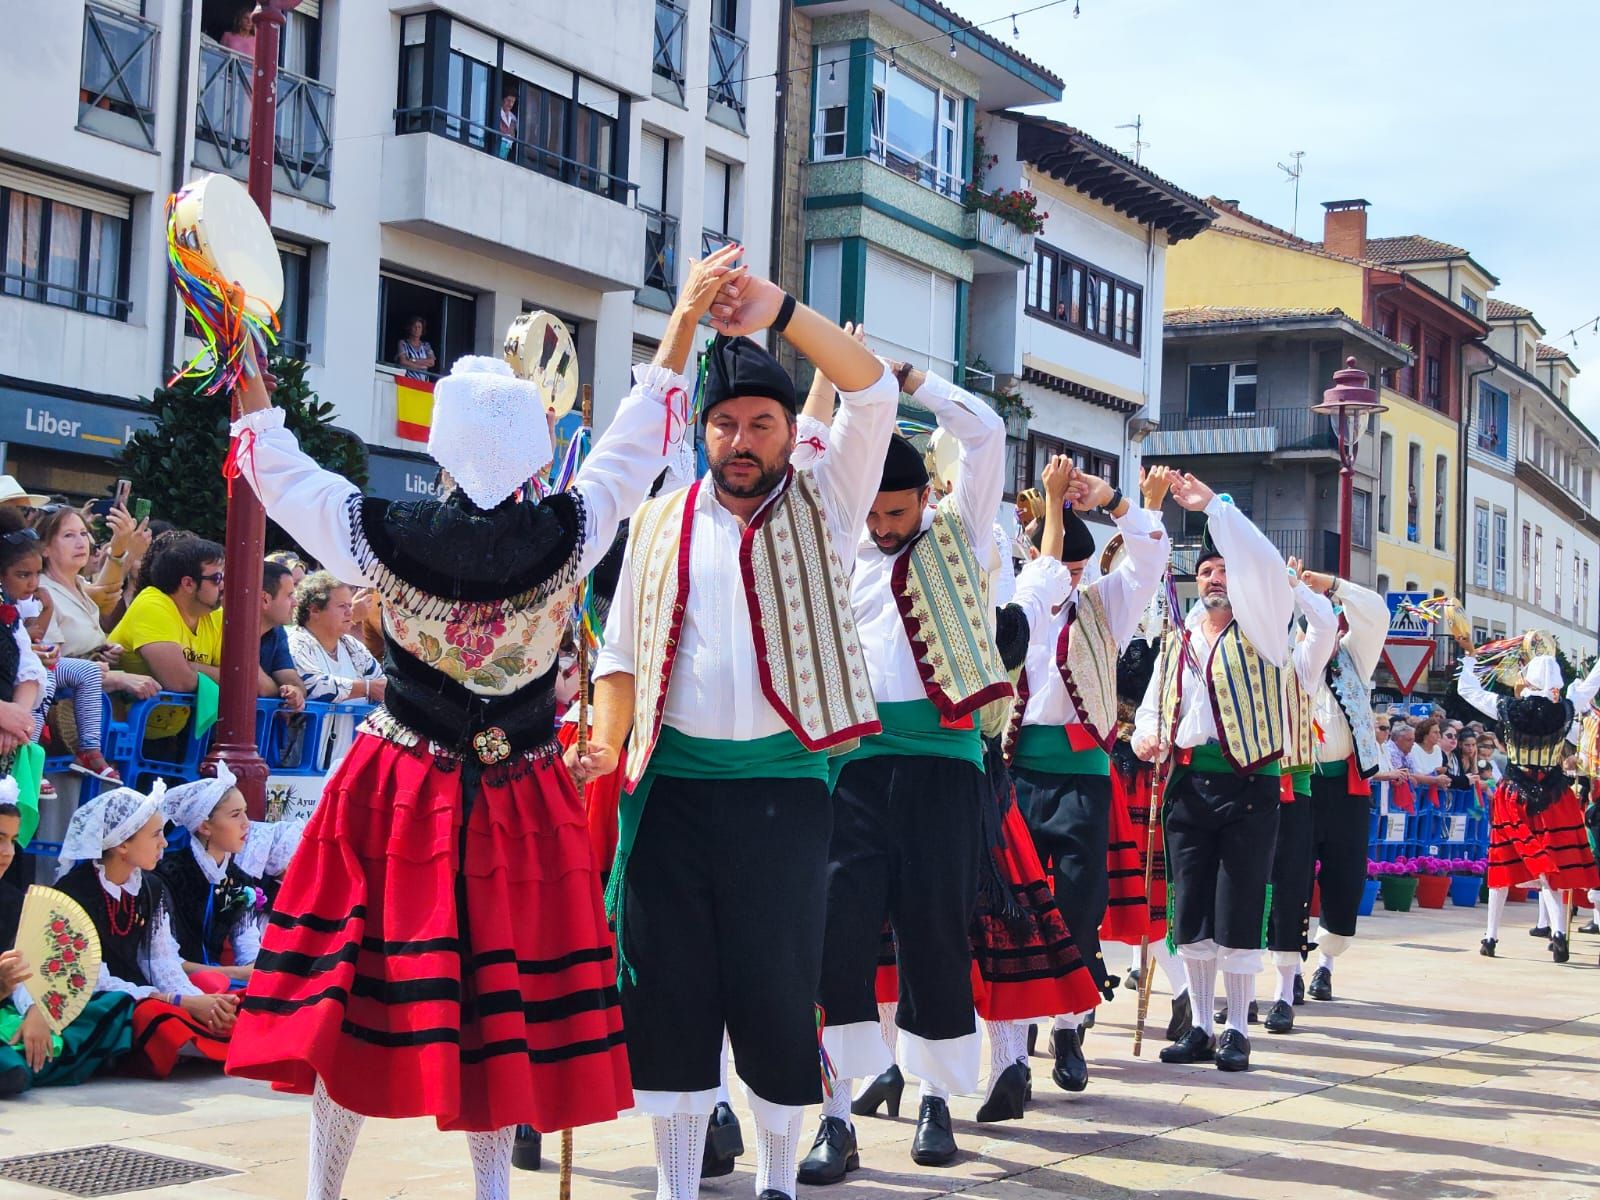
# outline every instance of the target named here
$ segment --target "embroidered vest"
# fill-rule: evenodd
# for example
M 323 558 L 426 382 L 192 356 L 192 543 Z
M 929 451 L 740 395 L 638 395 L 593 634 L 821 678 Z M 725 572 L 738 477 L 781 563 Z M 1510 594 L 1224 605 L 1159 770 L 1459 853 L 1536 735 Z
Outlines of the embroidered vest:
M 1379 771 L 1383 764 L 1382 752 L 1376 738 L 1370 687 L 1367 679 L 1363 678 L 1348 651 L 1341 643 L 1325 670 L 1326 686 L 1346 721 L 1351 733 L 1351 739 L 1359 772 L 1362 778 L 1367 778 Z
M 1570 727 L 1573 717 L 1571 701 L 1560 700 L 1566 714 L 1556 723 L 1560 726 L 1547 733 L 1520 727 L 1515 717 L 1515 702 L 1502 700 L 1500 705 L 1502 737 L 1509 762 L 1520 769 L 1548 770 L 1559 766 L 1565 758 L 1566 732 Z
M 985 736 L 998 736 L 1005 730 L 1013 689 L 995 647 L 986 573 L 980 570 L 953 497 L 939 503 L 932 523 L 894 563 L 890 584 L 927 695 L 947 721 L 981 710 L 979 724 Z
M 1600 711 L 1591 705 L 1582 718 L 1578 751 L 1582 772 L 1593 779 L 1600 771 Z
M 1117 647 L 1099 588 L 1092 585 L 1079 590 L 1057 639 L 1056 664 L 1063 683 L 1083 723 L 1101 746 L 1109 752 L 1117 737 L 1117 704 L 1116 691 Z
M 1205 702 L 1210 705 L 1224 756 L 1237 773 L 1248 774 L 1279 758 L 1283 747 L 1283 717 L 1281 669 L 1259 655 L 1234 622 L 1223 631 L 1199 671 L 1207 686 Z M 1166 685 L 1162 706 L 1164 730 L 1175 730 L 1184 687 L 1183 650 L 1185 631 L 1170 631 L 1162 644 Z
M 1312 696 L 1305 690 L 1291 661 L 1280 673 L 1283 679 L 1284 741 L 1282 765 L 1286 767 L 1314 767 L 1316 760 L 1315 751 L 1316 745 Z
M 748 524 L 741 539 L 740 560 L 762 693 L 807 750 L 837 749 L 880 728 L 850 605 L 849 576 L 833 547 L 816 489 L 807 474 L 791 472 L 783 491 Z M 643 776 L 658 737 L 690 591 L 690 546 L 699 480 L 692 485 L 643 504 L 634 517 L 630 530 L 635 626 L 635 714 L 625 776 L 631 786 Z

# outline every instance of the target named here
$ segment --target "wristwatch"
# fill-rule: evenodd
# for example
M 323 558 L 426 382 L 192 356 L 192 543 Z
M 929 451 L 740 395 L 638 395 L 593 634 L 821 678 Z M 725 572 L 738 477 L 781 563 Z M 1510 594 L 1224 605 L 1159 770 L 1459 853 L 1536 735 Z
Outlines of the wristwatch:
M 1111 498 L 1097 509 L 1108 516 L 1114 516 L 1114 510 L 1124 501 L 1124 496 L 1120 488 L 1113 487 Z
M 901 392 L 904 394 L 907 380 L 914 367 L 908 362 L 903 362 L 895 369 L 894 374 L 897 384 Z

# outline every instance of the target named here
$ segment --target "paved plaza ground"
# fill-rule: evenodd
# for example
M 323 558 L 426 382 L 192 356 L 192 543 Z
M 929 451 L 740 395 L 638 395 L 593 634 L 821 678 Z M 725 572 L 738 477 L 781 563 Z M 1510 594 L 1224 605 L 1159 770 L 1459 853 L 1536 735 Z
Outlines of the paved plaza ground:
M 1600 1195 L 1600 937 L 1576 936 L 1572 962 L 1559 968 L 1524 930 L 1537 918 L 1536 904 L 1510 905 L 1498 960 L 1478 956 L 1482 908 L 1373 915 L 1335 980 L 1339 1001 L 1300 1007 L 1301 1029 L 1280 1038 L 1253 1029 L 1254 1065 L 1249 1074 L 1226 1076 L 1209 1067 L 1162 1067 L 1155 1059 L 1168 1005 L 1159 992 L 1151 1005 L 1158 1036 L 1139 1060 L 1130 1055 L 1135 999 L 1126 991 L 1102 1013 L 1086 1044 L 1093 1076 L 1088 1092 L 1069 1097 L 1050 1084 L 1048 1060 L 1034 1059 L 1035 1100 L 1026 1122 L 981 1126 L 970 1123 L 981 1097 L 958 1097 L 952 1104 L 963 1155 L 949 1170 L 917 1168 L 907 1155 L 916 1109 L 910 1091 L 900 1119 L 860 1119 L 863 1170 L 831 1193 L 845 1200 L 961 1195 L 979 1200 L 1027 1200 L 1044 1194 L 1100 1200 L 1242 1198 L 1313 1200 L 1345 1196 L 1554 1200 Z M 138 1193 L 141 1197 L 274 1198 L 297 1200 L 304 1192 L 307 1102 L 192 1065 L 164 1084 L 109 1080 L 0 1103 L 0 1157 L 106 1142 L 219 1166 L 237 1173 L 219 1179 Z M 347 1200 L 472 1197 L 464 1138 L 437 1132 L 429 1121 L 368 1122 L 343 1192 Z M 655 1193 L 648 1122 L 632 1119 L 578 1131 L 573 1192 L 586 1200 L 647 1200 Z M 702 1197 L 746 1200 L 753 1195 L 753 1125 L 739 1103 L 751 1152 L 735 1175 L 705 1184 Z M 513 1173 L 516 1200 L 555 1200 L 557 1136 L 550 1136 L 544 1173 Z M 0 1200 L 26 1200 L 51 1193 L 0 1179 Z

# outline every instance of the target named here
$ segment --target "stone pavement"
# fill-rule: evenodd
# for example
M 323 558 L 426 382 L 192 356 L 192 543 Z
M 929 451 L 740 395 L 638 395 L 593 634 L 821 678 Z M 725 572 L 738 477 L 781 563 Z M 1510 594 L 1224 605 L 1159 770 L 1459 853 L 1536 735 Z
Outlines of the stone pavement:
M 1496 961 L 1477 955 L 1483 909 L 1375 913 L 1336 977 L 1337 1001 L 1298 1008 L 1301 1029 L 1281 1038 L 1253 1029 L 1255 1067 L 1246 1075 L 1225 1076 L 1208 1067 L 1162 1067 L 1155 1059 L 1168 1002 L 1159 992 L 1151 1004 L 1157 1036 L 1139 1060 L 1131 1056 L 1133 993 L 1120 993 L 1085 1042 L 1093 1075 L 1088 1092 L 1068 1097 L 1050 1084 L 1048 1060 L 1034 1059 L 1035 1101 L 1025 1123 L 972 1125 L 979 1097 L 958 1098 L 953 1105 L 963 1156 L 950 1170 L 918 1169 L 906 1154 L 917 1108 L 910 1090 L 900 1120 L 860 1119 L 864 1169 L 832 1194 L 843 1200 L 908 1200 L 958 1194 L 980 1200 L 1024 1200 L 1044 1194 L 1100 1200 L 1372 1196 L 1391 1200 L 1454 1197 L 1547 1200 L 1600 1196 L 1600 1040 L 1600 937 L 1576 936 L 1571 964 L 1558 968 L 1524 931 L 1537 917 L 1535 904 L 1510 905 Z M 139 1193 L 140 1197 L 285 1198 L 304 1195 L 306 1101 L 193 1066 L 163 1084 L 110 1080 L 0 1103 L 0 1157 L 109 1141 L 238 1171 L 220 1180 Z M 428 1121 L 368 1122 L 343 1193 L 347 1200 L 473 1196 L 464 1138 L 438 1133 Z M 585 1200 L 648 1200 L 655 1192 L 647 1122 L 635 1118 L 577 1132 L 574 1195 Z M 514 1200 L 555 1200 L 558 1136 L 549 1136 L 544 1173 L 513 1173 Z M 745 1200 L 752 1196 L 753 1125 L 739 1106 L 751 1153 L 733 1176 L 704 1185 L 703 1198 Z M 50 1193 L 0 1181 L 0 1200 L 30 1200 Z

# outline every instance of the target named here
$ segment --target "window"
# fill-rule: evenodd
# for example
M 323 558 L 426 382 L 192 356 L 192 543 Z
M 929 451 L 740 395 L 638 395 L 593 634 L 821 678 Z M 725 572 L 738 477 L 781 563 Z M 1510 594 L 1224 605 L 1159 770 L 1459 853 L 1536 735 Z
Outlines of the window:
M 1563 541 L 1558 537 L 1554 544 L 1555 550 L 1553 562 L 1553 602 L 1552 611 L 1559 616 L 1562 610 L 1563 582 L 1565 566 L 1563 555 Z
M 1580 620 L 1580 602 L 1579 589 L 1582 567 L 1582 559 L 1578 551 L 1574 550 L 1572 561 L 1572 619 L 1575 624 Z
M 847 152 L 847 129 L 851 48 L 849 43 L 833 43 L 817 47 L 814 62 L 814 113 L 812 159 L 819 160 L 844 157 Z
M 1487 505 L 1477 504 L 1474 510 L 1474 586 L 1485 588 L 1489 587 L 1490 565 L 1490 512 Z
M 956 280 L 921 265 L 869 246 L 866 257 L 866 281 L 863 318 L 869 344 L 889 357 L 908 360 L 920 367 L 926 365 L 947 379 L 953 377 L 956 358 Z
M 605 194 L 611 190 L 615 159 L 616 126 L 619 103 L 614 97 L 594 96 L 596 103 L 610 107 L 596 107 L 585 103 L 580 89 L 580 101 L 575 111 L 575 144 L 573 157 L 581 164 L 574 181 L 578 186 L 594 192 Z
M 1413 398 L 1417 397 L 1417 368 L 1415 360 L 1413 365 L 1401 368 L 1396 372 L 1395 387 L 1401 394 Z M 1398 340 L 1414 352 L 1420 362 L 1420 350 L 1419 345 L 1420 335 L 1419 326 L 1413 321 L 1402 321 L 1399 326 L 1400 332 Z
M 1524 602 L 1528 599 L 1531 574 L 1531 527 L 1529 522 L 1525 521 L 1521 523 L 1521 561 L 1520 594 Z
M 84 18 L 77 128 L 143 148 L 154 147 L 156 135 L 155 117 L 159 27 L 141 17 L 138 5 L 92 3 L 83 6 Z
M 1429 334 L 1424 338 L 1422 358 L 1423 362 L 1423 401 L 1433 408 L 1442 412 L 1446 407 L 1443 346 L 1442 340 Z
M 962 118 L 964 99 L 922 82 L 900 66 L 891 71 L 886 60 L 874 58 L 874 69 L 872 157 L 895 171 L 954 199 L 961 194 L 960 161 L 963 143 Z
M 710 156 L 705 161 L 705 186 L 702 211 L 702 221 L 704 233 L 701 255 L 706 255 L 737 238 L 739 231 L 736 219 L 736 202 L 739 179 L 737 166 Z
M 1385 432 L 1380 434 L 1380 458 L 1378 484 L 1379 504 L 1379 530 L 1386 534 L 1391 532 L 1391 493 L 1393 486 L 1394 464 L 1392 435 Z
M 677 100 L 682 101 L 685 76 L 684 40 L 686 9 L 671 0 L 656 0 L 654 32 L 653 73 L 675 85 Z
M 1436 456 L 1434 520 L 1434 550 L 1445 552 L 1448 548 L 1448 489 L 1449 461 L 1446 455 L 1440 454 Z
M 670 301 L 675 298 L 677 273 L 676 267 L 679 227 L 677 216 L 668 212 L 669 180 L 676 147 L 673 140 L 649 130 L 641 133 L 638 207 L 646 216 L 644 287 L 663 294 Z
M 1068 442 L 1059 438 L 1030 431 L 1027 440 L 1026 451 L 1019 464 L 1022 474 L 1014 479 L 1016 493 L 1031 487 L 1041 486 L 1043 468 L 1053 455 L 1068 455 L 1076 468 L 1105 479 L 1114 487 L 1118 486 L 1119 470 L 1119 458 L 1094 448 Z M 1248 514 L 1249 498 L 1247 494 L 1240 509 Z M 1235 489 L 1234 496 L 1237 505 L 1241 493 Z M 1226 489 L 1219 486 L 1215 489 L 1220 493 Z
M 1365 490 L 1357 488 L 1352 490 L 1352 545 L 1363 548 L 1371 548 L 1371 493 Z
M 1381 595 L 1386 595 L 1389 590 L 1389 577 L 1385 574 L 1379 574 L 1376 578 L 1376 590 Z
M 1027 308 L 1032 316 L 1062 325 L 1086 337 L 1107 342 L 1128 353 L 1139 354 L 1142 329 L 1143 290 L 1139 286 L 1036 240 L 1033 260 L 1027 274 Z
M 4 265 L 0 293 L 125 321 L 131 306 L 127 297 L 131 205 L 126 198 L 0 162 L 0 260 Z
M 1407 480 L 1407 539 L 1412 542 L 1420 542 L 1420 499 L 1422 460 L 1421 447 L 1414 443 L 1409 446 Z
M 306 246 L 280 240 L 277 245 L 284 280 L 284 298 L 278 314 L 280 329 L 278 347 L 287 356 L 304 361 L 310 358 L 310 345 L 308 332 L 310 284 L 310 251 Z
M 1470 314 L 1475 316 L 1479 314 L 1481 305 L 1480 299 L 1470 291 L 1464 288 L 1460 292 L 1460 306 Z
M 812 242 L 808 248 L 809 261 L 806 304 L 836 324 L 841 322 L 841 282 L 842 244 L 838 241 Z
M 1256 410 L 1256 363 L 1191 364 L 1188 374 L 1188 416 L 1193 417 L 1223 417 L 1253 414 Z
M 1507 393 L 1491 386 L 1485 381 L 1479 380 L 1474 435 L 1477 448 L 1502 459 L 1508 458 L 1508 423 L 1509 397 Z
M 1502 509 L 1495 509 L 1493 515 L 1493 559 L 1494 577 L 1493 586 L 1496 593 L 1503 595 L 1507 594 L 1508 523 L 1507 513 Z
M 1584 559 L 1582 566 L 1582 611 L 1579 616 L 1580 623 L 1587 620 L 1587 615 L 1593 611 L 1591 607 L 1590 578 L 1590 560 Z
M 1543 535 L 1542 528 L 1535 526 L 1534 533 L 1532 571 L 1533 603 L 1541 605 L 1543 590 L 1542 570 L 1543 556 Z
M 430 375 L 435 377 L 448 371 L 450 364 L 463 355 L 475 353 L 477 348 L 477 321 L 476 298 L 467 291 L 385 271 L 380 274 L 379 318 L 377 362 L 399 369 L 398 342 L 406 336 L 412 319 L 421 318 L 424 323 L 422 338 L 432 346 L 437 362 Z

